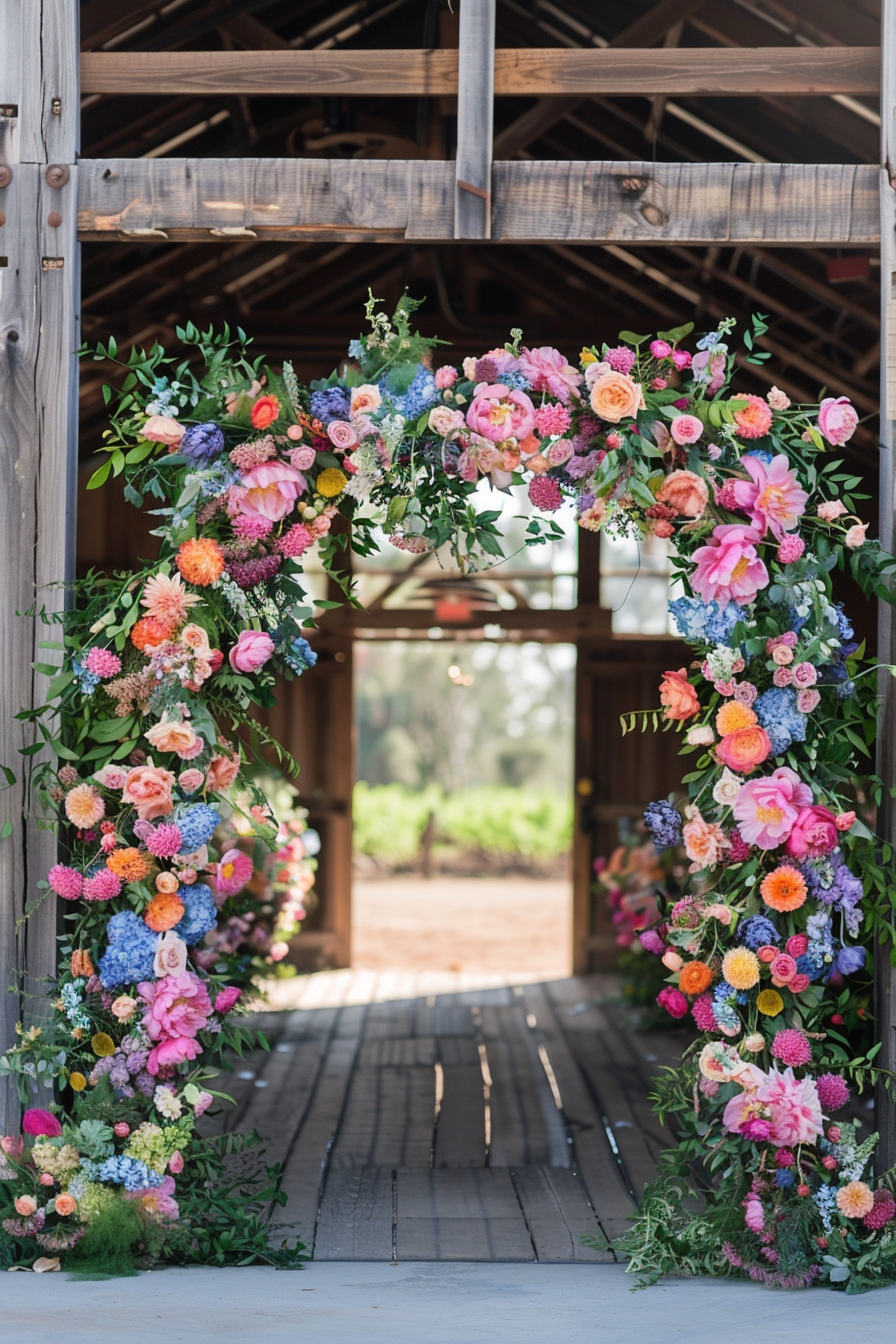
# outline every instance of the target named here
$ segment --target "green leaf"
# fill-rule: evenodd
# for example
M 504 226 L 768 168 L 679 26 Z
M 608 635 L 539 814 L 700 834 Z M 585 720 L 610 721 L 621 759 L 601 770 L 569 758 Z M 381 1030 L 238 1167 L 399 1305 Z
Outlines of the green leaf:
M 86 489 L 91 490 L 96 489 L 103 485 L 109 476 L 112 468 L 112 461 L 109 459 L 93 473 L 88 482 Z
M 649 335 L 638 335 L 626 330 L 624 330 L 618 333 L 618 339 L 623 342 L 637 347 L 649 339 Z

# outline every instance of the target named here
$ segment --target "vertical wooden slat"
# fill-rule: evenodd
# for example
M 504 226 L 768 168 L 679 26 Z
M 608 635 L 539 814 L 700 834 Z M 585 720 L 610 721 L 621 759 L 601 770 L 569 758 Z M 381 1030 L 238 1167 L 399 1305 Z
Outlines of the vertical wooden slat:
M 487 239 L 491 237 L 491 180 L 493 123 L 495 24 L 495 0 L 462 0 L 460 8 L 460 30 L 458 104 L 458 135 L 456 163 L 454 238 Z
M 0 822 L 11 821 L 13 833 L 0 844 L 0 1047 L 7 1048 L 23 1005 L 18 995 L 5 992 L 19 971 L 41 978 L 55 974 L 56 902 L 47 899 L 17 934 L 16 923 L 55 858 L 54 832 L 38 827 L 28 785 L 36 758 L 23 762 L 19 752 L 35 736 L 14 719 L 20 709 L 45 702 L 47 680 L 31 670 L 32 661 L 54 662 L 54 656 L 36 648 L 39 640 L 59 638 L 59 630 L 16 616 L 34 605 L 58 613 L 66 596 L 61 583 L 73 574 L 79 276 L 76 209 L 79 109 L 77 0 L 12 0 L 0 9 L 0 103 L 18 110 L 0 129 L 0 155 L 13 174 L 0 196 L 5 222 L 0 232 L 0 370 L 0 479 L 5 507 L 0 539 L 0 637 L 5 652 L 0 711 L 0 761 L 17 771 L 17 784 L 0 795 Z M 16 1122 L 15 1092 L 7 1085 L 0 1094 L 0 1126 L 7 1132 Z M 40 985 L 32 979 L 25 989 L 39 995 Z M 64 171 L 47 174 L 52 164 Z
M 879 526 L 882 545 L 892 553 L 896 539 L 896 475 L 892 456 L 896 442 L 896 0 L 884 0 L 881 24 L 881 172 L 880 176 L 881 290 L 881 436 L 879 506 Z M 896 1070 L 896 969 L 891 965 L 889 941 L 876 940 L 875 971 L 877 1014 L 883 1047 L 877 1061 L 881 1070 Z M 878 735 L 878 771 L 885 785 L 896 785 L 896 696 L 890 674 L 883 670 L 879 682 L 881 717 Z M 886 1170 L 896 1162 L 896 1109 L 881 1085 L 877 1090 L 877 1126 L 881 1134 L 880 1170 Z M 896 626 L 891 605 L 879 602 L 879 659 L 883 665 L 896 662 Z M 892 842 L 896 841 L 896 808 L 885 792 L 882 813 L 882 834 Z

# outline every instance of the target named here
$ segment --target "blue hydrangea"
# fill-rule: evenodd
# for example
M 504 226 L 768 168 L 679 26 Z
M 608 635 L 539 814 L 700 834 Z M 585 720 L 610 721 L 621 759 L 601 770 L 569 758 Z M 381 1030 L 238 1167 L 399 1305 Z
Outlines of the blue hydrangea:
M 182 853 L 187 854 L 193 853 L 209 842 L 221 821 L 220 813 L 207 804 L 197 803 L 177 810 L 172 818 L 180 829 L 182 836 Z
M 794 1174 L 791 1171 L 784 1168 L 780 1168 L 775 1172 L 774 1183 L 776 1187 L 784 1189 L 790 1188 L 794 1184 L 795 1180 Z
M 157 937 L 133 911 L 121 911 L 110 917 L 106 927 L 108 946 L 99 961 L 98 975 L 104 989 L 111 990 L 119 986 L 153 978 L 153 965 L 155 956 Z
M 198 883 L 190 886 L 181 886 L 177 892 L 185 907 L 185 912 L 179 923 L 174 927 L 174 932 L 189 945 L 197 944 L 217 923 L 217 907 L 211 890 L 206 884 Z
M 644 821 L 656 848 L 660 850 L 676 847 L 682 840 L 682 819 L 676 808 L 665 799 L 648 804 L 644 811 Z
M 836 955 L 834 964 L 837 971 L 844 975 L 851 975 L 865 968 L 866 961 L 866 952 L 864 947 L 858 946 L 842 946 Z
M 101 679 L 98 675 L 86 668 L 80 658 L 74 657 L 72 663 L 72 669 L 79 682 L 82 693 L 89 697 L 92 696 Z
M 794 741 L 805 741 L 807 733 L 807 716 L 796 709 L 796 692 L 791 688 L 773 687 L 759 696 L 754 706 L 759 722 L 768 734 L 774 755 L 778 756 L 784 753 Z
M 283 651 L 284 660 L 291 669 L 299 675 L 313 667 L 318 659 L 318 655 L 311 647 L 308 641 L 302 637 L 295 637 Z
M 164 1179 L 163 1175 L 154 1171 L 140 1160 L 132 1157 L 122 1155 L 107 1158 L 98 1166 L 96 1179 L 102 1182 L 124 1186 L 125 1190 L 132 1192 L 141 1189 L 160 1186 Z M 88 1164 L 82 1164 L 82 1168 Z
M 704 602 L 695 597 L 683 597 L 669 603 L 669 610 L 675 620 L 682 637 L 690 641 L 711 644 L 727 644 L 737 623 L 745 617 L 742 608 L 730 601 L 721 609 L 715 601 Z
M 349 342 L 347 353 L 349 358 L 356 359 L 361 359 L 364 354 L 364 346 L 361 340 L 355 339 Z
M 773 922 L 763 915 L 754 915 L 744 920 L 739 926 L 740 937 L 744 944 L 754 951 L 764 945 L 773 945 L 778 943 L 780 936 Z
M 178 451 L 196 464 L 202 465 L 212 462 L 223 453 L 225 446 L 224 436 L 220 428 L 211 421 L 201 424 L 190 426 L 185 432 L 181 440 Z
M 384 397 L 390 401 L 396 411 L 408 420 L 415 420 L 439 399 L 440 394 L 436 386 L 434 374 L 424 366 L 420 364 L 405 394 L 391 393 L 386 380 L 378 384 Z
M 500 382 L 511 390 L 517 390 L 528 391 L 530 388 L 529 380 L 519 371 L 513 371 L 500 375 Z
M 310 405 L 312 416 L 316 417 L 325 427 L 333 420 L 347 420 L 350 413 L 350 391 L 340 385 L 322 390 L 312 391 L 310 395 Z

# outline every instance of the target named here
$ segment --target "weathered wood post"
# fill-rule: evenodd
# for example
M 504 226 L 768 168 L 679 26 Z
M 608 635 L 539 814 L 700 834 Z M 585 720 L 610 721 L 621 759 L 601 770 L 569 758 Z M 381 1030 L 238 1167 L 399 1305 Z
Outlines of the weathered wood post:
M 881 439 L 879 499 L 880 509 L 879 528 L 882 546 L 892 552 L 896 541 L 896 473 L 893 456 L 896 445 L 896 0 L 883 0 L 881 34 L 881 170 L 880 174 L 881 296 Z M 879 941 L 876 946 L 876 1008 L 883 1047 L 877 1059 L 882 1068 L 896 1072 L 896 969 L 890 964 L 890 944 Z M 880 673 L 881 719 L 878 740 L 878 769 L 885 785 L 896 786 L 896 686 L 889 672 Z M 883 1087 L 877 1087 L 877 1123 L 881 1136 L 881 1170 L 886 1170 L 896 1162 L 896 1107 L 887 1097 Z M 896 663 L 896 625 L 892 608 L 887 603 L 879 602 L 879 657 L 882 663 Z M 891 842 L 896 842 L 896 802 L 884 799 L 882 834 Z
M 23 969 L 36 978 L 55 974 L 55 898 L 46 901 L 26 924 L 17 929 L 26 901 L 37 894 L 36 884 L 53 861 L 55 838 L 51 830 L 39 829 L 28 796 L 29 775 L 35 760 L 19 753 L 36 735 L 14 719 L 19 710 L 45 701 L 46 679 L 32 670 L 32 662 L 59 662 L 59 655 L 37 649 L 38 641 L 59 638 L 58 632 L 15 615 L 33 605 L 59 611 L 65 598 L 59 583 L 74 570 L 74 504 L 77 455 L 77 368 L 79 284 L 76 163 L 80 117 L 79 84 L 78 0 L 6 0 L 0 12 L 0 485 L 3 511 L 0 532 L 0 640 L 4 673 L 0 690 L 0 762 L 15 770 L 17 783 L 0 794 L 0 824 L 10 822 L 13 831 L 0 842 L 0 1047 L 10 1046 L 23 1003 L 21 993 L 6 992 Z M 15 1090 L 5 1085 L 0 1096 L 0 1130 L 7 1133 L 17 1120 Z M 37 987 L 33 981 L 23 988 L 33 994 Z
M 489 239 L 491 235 L 491 191 L 493 130 L 495 26 L 495 0 L 463 0 L 460 6 L 459 45 L 458 119 L 456 164 L 454 238 L 459 239 Z

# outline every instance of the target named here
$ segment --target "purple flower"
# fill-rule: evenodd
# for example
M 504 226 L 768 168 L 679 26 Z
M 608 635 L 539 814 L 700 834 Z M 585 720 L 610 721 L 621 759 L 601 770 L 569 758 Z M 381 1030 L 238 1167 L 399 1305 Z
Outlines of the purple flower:
M 198 465 L 205 465 L 212 462 L 223 453 L 225 446 L 224 435 L 217 425 L 211 422 L 190 426 L 184 434 L 179 446 L 179 452 Z

